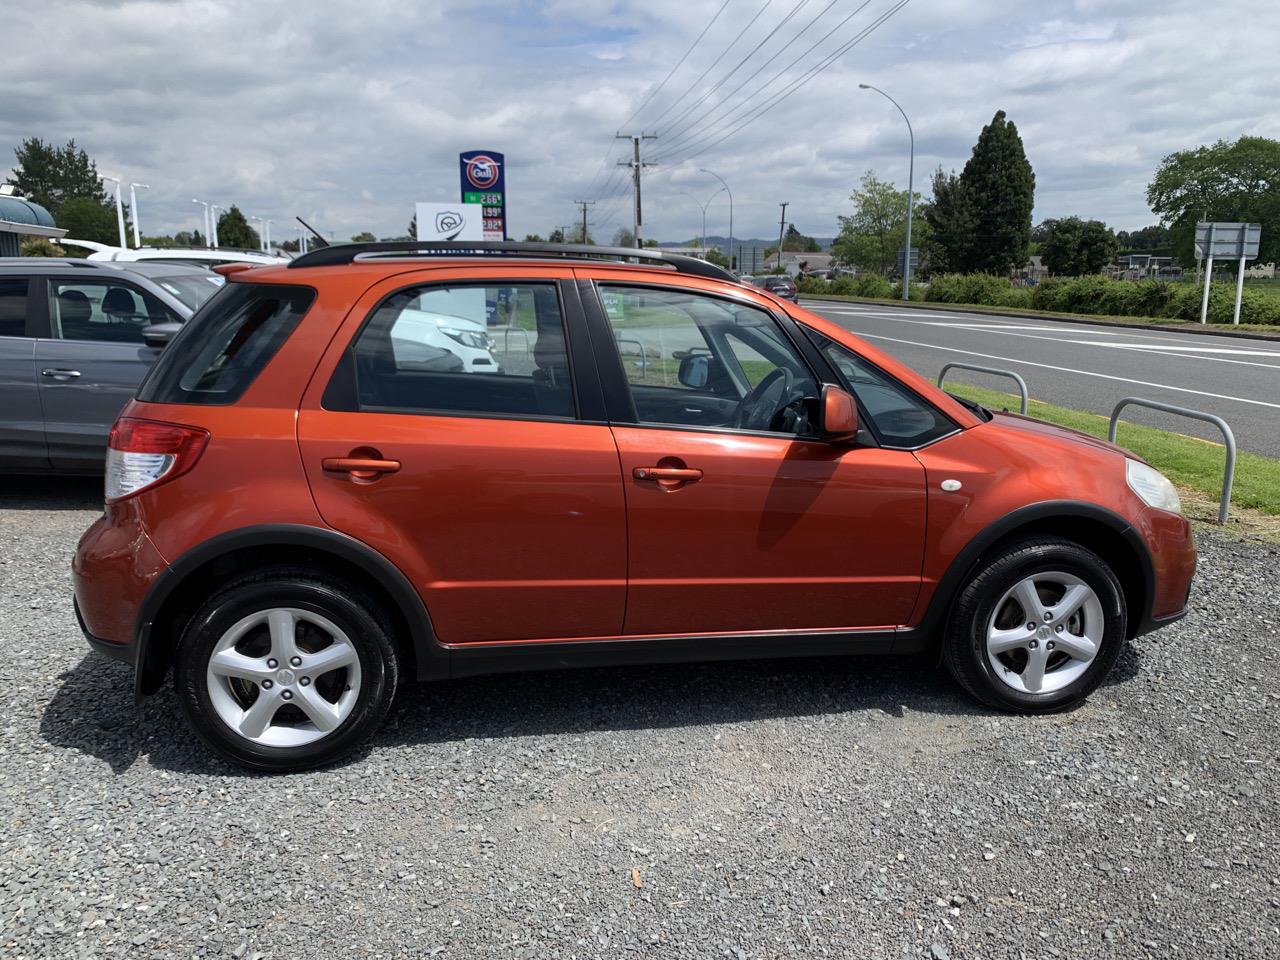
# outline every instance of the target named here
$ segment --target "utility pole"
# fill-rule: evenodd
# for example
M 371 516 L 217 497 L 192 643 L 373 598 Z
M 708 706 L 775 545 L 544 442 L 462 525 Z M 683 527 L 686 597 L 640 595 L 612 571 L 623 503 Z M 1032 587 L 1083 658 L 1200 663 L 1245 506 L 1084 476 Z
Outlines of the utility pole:
M 783 242 L 786 223 L 785 216 L 785 211 L 790 202 L 780 202 L 781 209 L 780 228 L 777 265 L 780 271 L 782 268 L 782 262 Z
M 588 243 L 588 207 L 595 205 L 595 201 L 581 200 L 576 200 L 573 202 L 581 207 L 582 222 L 581 235 L 581 243 L 585 244 Z
M 642 132 L 638 135 L 628 135 L 617 133 L 616 139 L 632 140 L 633 146 L 633 161 L 619 161 L 618 166 L 631 166 L 633 170 L 634 196 L 634 228 L 635 244 L 637 248 L 643 248 L 642 229 L 641 176 L 642 168 L 655 165 L 641 160 L 641 140 L 657 139 L 657 134 L 646 134 Z

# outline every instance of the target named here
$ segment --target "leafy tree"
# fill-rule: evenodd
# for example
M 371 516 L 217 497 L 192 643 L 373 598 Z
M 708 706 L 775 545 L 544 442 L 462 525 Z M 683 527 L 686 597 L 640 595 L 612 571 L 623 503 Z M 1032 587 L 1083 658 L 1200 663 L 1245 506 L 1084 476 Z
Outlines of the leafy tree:
M 1134 231 L 1116 231 L 1116 237 L 1121 251 L 1149 251 L 1166 250 L 1170 243 L 1170 231 L 1163 225 L 1157 224 Z
M 553 243 L 565 243 L 566 241 L 564 232 L 561 228 L 557 228 L 548 234 L 548 242 Z
M 223 247 L 248 250 L 260 250 L 261 242 L 258 232 L 253 229 L 237 206 L 233 204 L 230 208 L 219 216 L 216 233 L 219 245 Z
M 1025 264 L 1030 237 L 1035 178 L 1016 128 L 1002 110 L 996 112 L 991 122 L 983 128 L 959 179 L 964 203 L 968 206 L 973 218 L 973 231 L 960 265 L 964 272 L 1004 274 Z
M 1261 223 L 1262 229 L 1259 262 L 1280 261 L 1280 141 L 1259 137 L 1243 136 L 1233 142 L 1220 140 L 1213 144 L 1173 153 L 1163 159 L 1147 189 L 1147 203 L 1168 227 L 1173 254 L 1186 265 L 1194 264 L 1194 228 L 1198 220 Z
M 969 257 L 975 232 L 976 218 L 960 179 L 954 170 L 947 175 L 939 165 L 932 178 L 932 198 L 921 210 L 921 220 L 926 227 L 926 237 L 918 243 L 922 251 L 922 266 L 935 273 L 959 273 L 964 270 Z
M 33 237 L 29 236 L 22 238 L 20 246 L 21 257 L 66 257 L 68 252 L 47 237 Z
M 61 207 L 68 199 L 79 198 L 93 199 L 105 206 L 114 202 L 104 190 L 95 165 L 84 150 L 77 147 L 73 139 L 60 149 L 37 138 L 28 138 L 15 151 L 16 163 L 9 181 L 15 185 L 18 191 L 50 211 L 56 220 Z
M 377 237 L 371 232 L 366 231 L 356 234 L 351 237 L 352 242 L 365 243 L 377 242 Z
M 524 238 L 524 242 L 537 243 L 545 242 L 539 234 L 526 234 Z
M 719 266 L 728 268 L 730 264 L 729 258 L 717 248 L 711 246 L 705 253 L 705 259 L 709 262 Z
M 822 251 L 820 245 L 811 237 L 803 235 L 794 224 L 789 224 L 783 237 L 783 252 L 803 252 L 814 253 Z
M 612 245 L 624 247 L 635 247 L 635 237 L 632 230 L 621 226 L 615 233 L 612 239 Z
M 208 245 L 208 239 L 198 230 L 194 231 L 180 231 L 173 236 L 172 241 L 172 246 L 183 247 L 203 247 Z
M 908 192 L 897 190 L 891 182 L 880 180 L 870 169 L 864 175 L 857 190 L 850 197 L 854 204 L 854 214 L 840 217 L 841 231 L 831 248 L 837 259 L 883 275 L 896 265 L 898 250 L 904 245 L 908 204 Z
M 74 197 L 63 201 L 56 216 L 56 221 L 60 227 L 67 230 L 67 236 L 74 239 L 79 239 L 114 245 L 119 243 L 118 223 L 114 207 L 106 205 L 97 198 L 85 197 Z
M 593 244 L 596 242 L 592 238 L 589 229 L 584 233 L 581 223 L 577 223 L 570 228 L 565 238 L 564 242 L 578 244 Z
M 415 213 L 408 225 L 406 229 L 410 239 L 414 240 L 418 239 L 416 213 Z
M 1043 242 L 1042 255 L 1045 264 L 1051 273 L 1060 276 L 1078 276 L 1100 273 L 1105 266 L 1113 261 L 1118 248 L 1115 235 L 1104 223 L 1096 220 L 1085 221 L 1078 217 L 1073 216 L 1052 221 L 1047 239 Z

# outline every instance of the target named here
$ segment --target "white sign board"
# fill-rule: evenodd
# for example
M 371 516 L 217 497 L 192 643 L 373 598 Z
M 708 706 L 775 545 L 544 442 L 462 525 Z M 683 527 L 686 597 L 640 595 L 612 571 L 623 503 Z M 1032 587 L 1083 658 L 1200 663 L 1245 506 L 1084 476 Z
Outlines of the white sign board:
M 484 209 L 483 204 L 418 202 L 416 206 L 417 239 L 425 241 L 484 241 Z
M 1216 259 L 1256 259 L 1259 251 L 1261 226 L 1255 223 L 1223 222 L 1198 222 L 1196 226 L 1195 243 L 1195 252 L 1197 259 L 1203 259 L 1207 256 Z

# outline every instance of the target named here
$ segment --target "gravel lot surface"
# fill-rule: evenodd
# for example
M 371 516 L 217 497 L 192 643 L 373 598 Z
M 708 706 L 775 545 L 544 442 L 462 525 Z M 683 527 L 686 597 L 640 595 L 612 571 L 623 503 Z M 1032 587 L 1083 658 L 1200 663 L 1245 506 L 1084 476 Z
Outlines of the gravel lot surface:
M 1275 957 L 1280 951 L 1280 822 L 1277 799 L 1277 735 L 1280 731 L 1280 604 L 1274 591 L 1280 548 L 1201 533 L 1202 567 L 1191 615 L 1175 627 L 1134 642 L 1109 682 L 1076 712 L 1044 718 L 1001 717 L 974 706 L 943 673 L 918 660 L 840 659 L 594 671 L 485 679 L 407 688 L 371 749 L 337 769 L 283 778 L 246 774 L 217 760 L 187 733 L 170 691 L 134 711 L 127 668 L 88 653 L 71 612 L 66 564 L 76 539 L 97 510 L 97 483 L 0 480 L 0 953 L 3 957 L 623 957 L 1195 957 Z

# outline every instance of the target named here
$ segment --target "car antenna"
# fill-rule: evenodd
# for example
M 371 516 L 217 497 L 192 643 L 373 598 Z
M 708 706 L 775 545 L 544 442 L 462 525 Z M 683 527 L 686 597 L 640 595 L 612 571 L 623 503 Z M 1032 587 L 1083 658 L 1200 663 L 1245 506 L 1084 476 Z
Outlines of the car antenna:
M 299 216 L 296 216 L 297 221 L 311 233 L 315 238 L 320 246 L 327 247 L 331 245 L 322 235 L 309 224 Z

